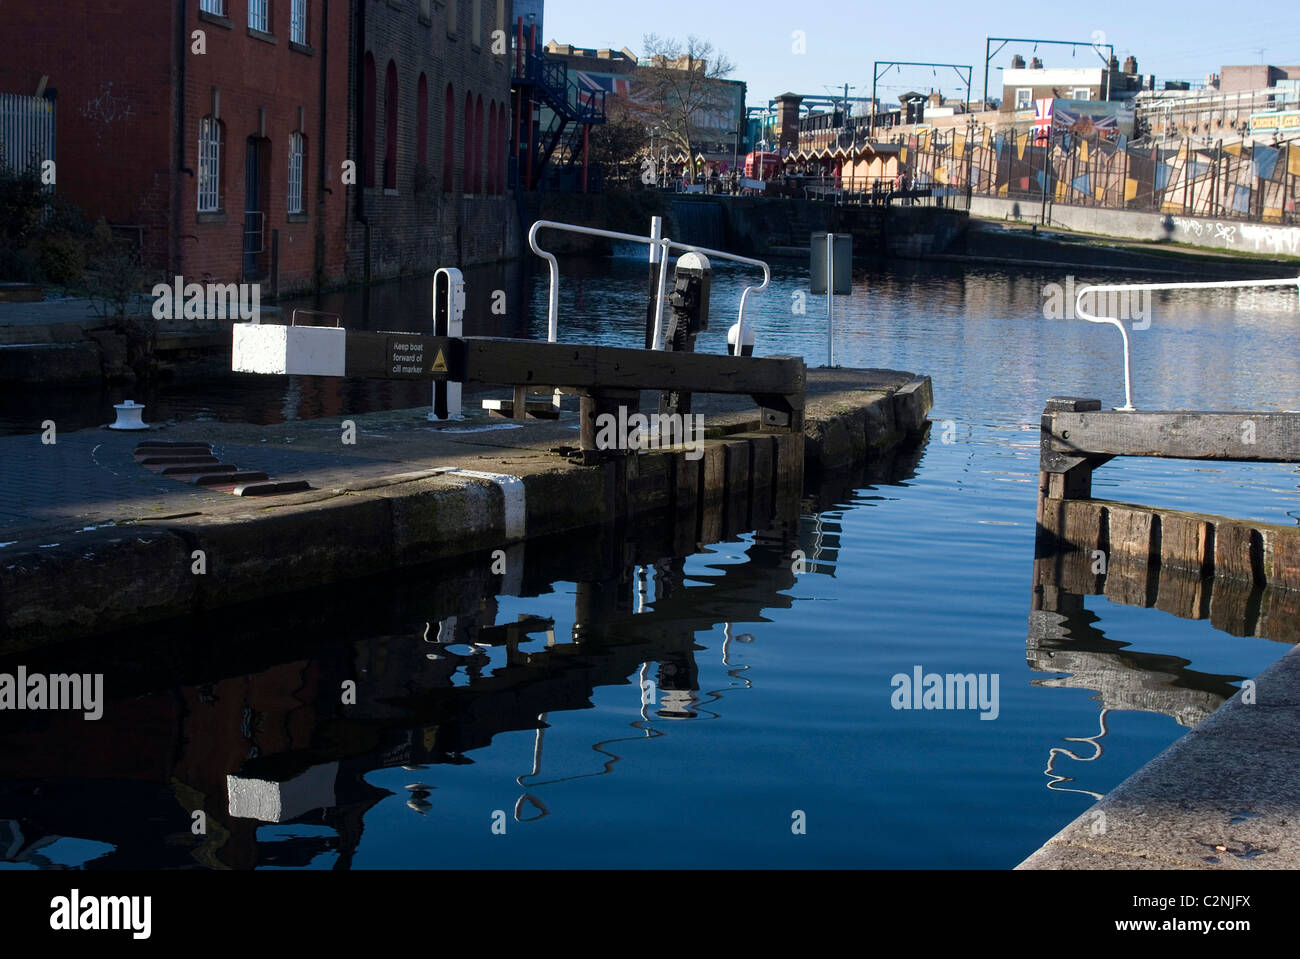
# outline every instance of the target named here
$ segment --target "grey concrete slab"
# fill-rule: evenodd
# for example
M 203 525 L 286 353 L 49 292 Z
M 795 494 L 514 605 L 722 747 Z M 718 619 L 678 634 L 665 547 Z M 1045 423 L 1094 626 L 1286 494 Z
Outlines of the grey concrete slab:
M 1137 868 L 1128 861 L 1143 858 L 1167 863 L 1172 868 L 1265 869 L 1300 869 L 1300 704 L 1300 651 L 1297 647 L 1254 679 L 1253 699 L 1243 690 L 1062 830 L 1019 868 L 1095 869 L 1099 853 L 1116 863 L 1108 868 Z

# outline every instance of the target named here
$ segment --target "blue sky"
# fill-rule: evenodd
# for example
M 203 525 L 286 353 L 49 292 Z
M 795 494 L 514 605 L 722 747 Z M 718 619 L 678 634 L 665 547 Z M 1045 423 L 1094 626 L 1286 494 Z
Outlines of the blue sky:
M 1225 64 L 1260 63 L 1281 64 L 1300 64 L 1300 10 L 1292 0 L 1266 5 L 1184 0 L 1174 3 L 1114 3 L 1074 4 L 1005 0 L 1001 3 L 869 3 L 835 0 L 800 2 L 769 0 L 656 0 L 634 4 L 613 0 L 547 0 L 543 38 L 588 47 L 628 47 L 639 54 L 645 33 L 682 37 L 690 33 L 713 42 L 737 65 L 731 78 L 746 81 L 750 106 L 789 89 L 806 94 L 829 94 L 847 82 L 855 86 L 850 95 L 870 96 L 873 60 L 954 62 L 973 66 L 972 96 L 981 93 L 985 36 L 990 35 L 1088 41 L 1099 30 L 1121 60 L 1130 53 L 1137 57 L 1140 72 L 1162 79 L 1202 79 Z M 880 80 L 879 96 L 890 100 L 903 90 L 941 88 L 946 95 L 959 95 L 962 86 L 952 71 L 911 68 Z M 1038 53 L 1047 66 L 1082 66 L 1099 62 L 1088 50 L 1040 45 Z M 996 65 L 1010 65 L 1011 44 L 990 64 L 990 93 L 998 89 Z M 805 34 L 806 54 L 792 53 L 794 31 Z M 1033 45 L 1020 45 L 1027 58 Z

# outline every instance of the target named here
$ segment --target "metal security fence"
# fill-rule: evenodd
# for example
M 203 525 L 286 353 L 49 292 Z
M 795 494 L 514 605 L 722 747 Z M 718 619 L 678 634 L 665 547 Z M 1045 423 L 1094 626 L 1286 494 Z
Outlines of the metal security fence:
M 46 160 L 56 160 L 56 110 L 54 101 L 43 98 L 0 93 L 0 165 L 14 172 L 23 172 L 33 165 L 39 166 Z M 54 183 L 46 185 L 46 192 L 54 193 Z
M 1167 214 L 1188 218 L 1233 219 L 1291 226 L 1300 223 L 1300 141 L 1251 142 L 1236 138 L 1191 137 L 1136 141 L 1095 131 L 1085 134 L 1055 128 L 1050 134 L 1027 131 L 999 132 L 972 124 L 966 127 L 901 135 L 883 146 L 860 144 L 789 161 L 786 176 L 773 178 L 802 189 L 806 197 L 843 204 L 919 203 L 966 209 L 972 196 Z M 788 176 L 792 168 L 808 167 L 812 175 Z M 889 174 L 862 176 L 863 170 L 882 168 Z
M 1300 223 L 1300 142 L 1271 144 L 1185 138 L 1159 142 L 1133 142 L 1121 136 L 1112 139 L 1097 133 L 1087 136 L 1058 130 L 1047 136 L 1021 132 L 964 136 L 958 132 L 910 138 L 901 160 L 916 183 L 933 182 L 975 195 L 1220 219 L 1240 219 L 1291 225 Z

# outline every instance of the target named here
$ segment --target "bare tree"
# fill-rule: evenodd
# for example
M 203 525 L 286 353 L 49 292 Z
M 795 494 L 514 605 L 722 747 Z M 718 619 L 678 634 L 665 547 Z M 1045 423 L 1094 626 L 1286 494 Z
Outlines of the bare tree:
M 592 127 L 590 137 L 590 159 L 611 168 L 610 172 L 614 179 L 621 179 L 623 165 L 633 161 L 646 150 L 649 138 L 647 127 L 629 108 L 625 97 L 611 97 L 607 102 L 606 123 Z
M 715 117 L 719 114 L 731 114 L 735 107 L 733 85 L 721 82 L 734 71 L 734 66 L 725 54 L 715 49 L 711 42 L 689 35 L 684 42 L 649 34 L 643 38 L 644 56 L 651 65 L 638 67 L 630 106 L 642 123 L 659 127 L 665 145 L 691 155 L 694 146 L 704 132 L 720 133 Z

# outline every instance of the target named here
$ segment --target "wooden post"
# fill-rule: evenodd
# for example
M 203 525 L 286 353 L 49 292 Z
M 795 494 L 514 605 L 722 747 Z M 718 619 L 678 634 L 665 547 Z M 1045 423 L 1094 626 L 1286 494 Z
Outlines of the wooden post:
M 1038 533 L 1040 538 L 1046 537 L 1046 546 L 1053 548 L 1059 546 L 1064 531 L 1065 501 L 1091 499 L 1091 481 L 1093 469 L 1106 459 L 1074 455 L 1057 451 L 1052 448 L 1052 415 L 1061 412 L 1079 413 L 1101 411 L 1100 400 L 1071 397 L 1053 397 L 1046 404 L 1041 423 L 1039 493 L 1037 512 Z
M 580 446 L 583 465 L 592 465 L 599 461 L 602 453 L 611 452 L 599 449 L 597 442 L 599 417 L 607 414 L 619 419 L 619 406 L 626 407 L 626 418 L 639 411 L 639 390 L 599 390 L 580 397 Z

